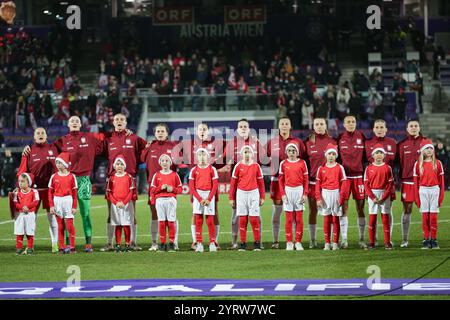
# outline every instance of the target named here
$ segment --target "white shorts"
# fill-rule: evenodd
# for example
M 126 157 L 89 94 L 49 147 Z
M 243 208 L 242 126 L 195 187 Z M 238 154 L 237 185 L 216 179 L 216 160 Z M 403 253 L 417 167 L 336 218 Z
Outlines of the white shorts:
M 212 199 L 209 205 L 207 206 L 202 206 L 198 200 L 193 195 L 193 214 L 214 215 L 215 215 L 215 195 Z M 199 194 L 202 199 L 207 199 L 209 195 L 210 191 L 206 191 L 197 189 L 198 194 Z
M 34 212 L 25 213 L 21 212 L 19 214 L 15 220 L 14 225 L 14 234 L 17 235 L 24 235 L 33 236 L 35 235 L 36 221 L 36 216 Z
M 285 189 L 287 200 L 286 202 L 283 202 L 283 207 L 284 211 L 300 211 L 304 210 L 304 206 L 301 202 L 303 194 L 303 186 L 295 187 L 290 187 L 286 186 Z
M 382 204 L 375 204 L 372 199 L 368 196 L 368 204 L 369 214 L 373 214 L 374 215 L 378 214 L 379 211 L 381 211 L 381 214 L 390 214 L 391 212 L 392 203 L 389 196 Z M 378 198 L 382 197 L 385 191 L 386 190 L 373 189 L 372 191 L 377 198 Z
M 438 204 L 439 198 L 440 190 L 439 186 L 428 187 L 420 186 L 419 189 L 419 195 L 421 204 L 420 208 L 420 212 L 422 213 L 431 212 L 435 213 L 439 212 Z
M 342 216 L 342 208 L 339 204 L 340 194 L 339 189 L 331 190 L 326 189 L 322 189 L 322 199 L 323 205 L 321 209 L 320 210 L 321 215 L 325 216 L 328 215 L 338 216 Z
M 162 198 L 157 198 L 155 203 L 158 219 L 158 221 L 167 221 L 165 220 L 172 222 L 176 221 L 176 214 L 177 202 L 176 198 L 172 197 L 164 197 Z
M 133 222 L 134 224 L 134 214 L 133 203 L 134 202 L 130 201 L 121 209 L 117 207 L 117 206 L 112 203 L 111 202 L 110 211 L 110 222 L 111 226 L 130 226 Z
M 72 208 L 73 200 L 72 196 L 67 196 L 61 197 L 55 196 L 54 199 L 54 207 L 57 215 L 62 218 L 74 218 L 74 216 L 72 213 Z
M 259 190 L 255 189 L 250 191 L 246 191 L 237 189 L 236 198 L 236 210 L 237 216 L 260 216 L 260 208 L 259 203 L 260 199 Z

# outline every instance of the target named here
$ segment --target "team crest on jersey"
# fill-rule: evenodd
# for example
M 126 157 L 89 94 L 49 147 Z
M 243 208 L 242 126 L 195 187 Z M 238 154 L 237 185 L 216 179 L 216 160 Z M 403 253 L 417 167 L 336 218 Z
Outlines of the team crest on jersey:
M 388 151 L 392 151 L 392 146 L 391 145 L 387 145 L 387 149 Z
M 131 140 L 130 139 L 126 139 L 125 143 L 126 141 L 126 144 L 131 144 Z
M 357 139 L 356 143 L 357 141 L 357 144 L 361 144 L 362 143 L 361 139 Z
M 86 143 L 86 141 L 85 137 L 81 137 L 81 143 L 84 144 Z
M 48 153 L 51 157 L 53 155 L 53 151 L 51 150 L 49 150 Z

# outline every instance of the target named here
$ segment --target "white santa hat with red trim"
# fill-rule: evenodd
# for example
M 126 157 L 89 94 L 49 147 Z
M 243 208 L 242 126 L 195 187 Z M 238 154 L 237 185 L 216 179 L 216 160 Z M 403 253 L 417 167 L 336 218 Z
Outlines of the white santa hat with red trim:
M 254 153 L 254 151 L 252 147 L 248 145 L 245 145 L 241 148 L 240 153 L 240 154 L 244 154 L 243 153 L 245 149 L 249 149 L 253 155 Z
M 338 155 L 338 149 L 336 145 L 329 143 L 326 148 L 325 153 L 324 153 L 326 157 L 329 153 L 334 152 L 336 154 L 336 158 Z
M 120 161 L 122 162 L 126 170 L 126 164 L 125 159 L 123 155 L 118 155 L 115 159 L 113 163 L 113 165 L 114 169 L 115 169 L 117 162 Z
M 209 158 L 210 155 L 209 151 L 205 148 L 199 148 L 198 150 L 197 148 L 196 154 L 200 153 L 201 152 L 205 152 Z
M 434 146 L 431 140 L 427 139 L 423 139 L 420 145 L 420 152 L 422 152 L 426 149 L 428 148 L 432 148 L 434 151 Z
M 160 164 L 163 157 L 167 157 L 172 165 L 172 162 L 173 164 L 172 159 L 168 154 L 163 154 L 159 157 L 158 162 Z
M 386 154 L 386 150 L 384 149 L 383 145 L 379 144 L 376 144 L 371 154 L 373 157 L 374 155 L 377 151 L 380 151 L 384 153 L 385 154 Z
M 68 168 L 70 165 L 71 164 L 69 158 L 70 160 L 70 156 L 69 153 L 65 152 L 62 152 L 56 157 L 55 162 L 58 161 L 62 163 L 65 168 Z
M 29 185 L 29 187 L 32 187 L 33 186 L 34 176 L 32 173 L 29 173 L 26 172 L 22 173 L 20 176 L 19 174 L 19 178 L 21 175 L 25 175 L 27 178 Z
M 287 149 L 290 147 L 294 147 L 297 151 L 298 154 L 299 152 L 299 148 L 297 144 L 295 143 L 290 143 L 286 146 L 285 150 L 287 153 Z

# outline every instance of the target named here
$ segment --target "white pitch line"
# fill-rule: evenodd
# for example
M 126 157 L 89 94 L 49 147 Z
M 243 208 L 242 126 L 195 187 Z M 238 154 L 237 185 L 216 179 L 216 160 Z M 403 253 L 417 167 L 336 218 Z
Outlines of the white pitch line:
M 100 206 L 93 206 L 89 209 L 91 210 L 105 208 L 108 206 L 106 205 L 102 205 Z M 14 220 L 6 220 L 8 221 L 4 221 L 0 222 L 0 226 L 1 225 L 14 222 Z M 148 200 L 138 200 L 135 202 L 143 202 Z M 39 213 L 38 215 L 43 215 L 43 213 Z
M 0 241 L 15 241 L 15 238 L 0 238 Z M 93 239 L 105 239 L 108 237 L 106 236 L 92 236 Z M 151 236 L 149 235 L 139 235 L 136 237 L 140 238 L 144 238 L 142 237 L 148 238 Z M 191 235 L 191 233 L 180 233 L 179 236 L 186 236 Z M 35 236 L 35 240 L 49 240 L 52 238 L 36 238 Z M 438 223 L 446 223 L 450 222 L 450 220 L 440 220 L 442 221 L 438 221 Z M 272 230 L 263 230 L 262 233 L 272 233 Z M 422 222 L 418 221 L 416 222 L 412 222 L 409 224 L 422 224 Z M 231 232 L 222 232 L 221 230 L 220 234 L 231 234 Z M 76 239 L 85 239 L 85 237 L 83 236 L 78 236 L 80 237 L 76 237 Z M 359 228 L 359 226 L 350 226 L 347 228 Z M 383 225 L 381 224 L 377 224 L 377 230 L 378 228 L 379 227 L 383 227 Z M 396 225 L 401 225 L 401 223 L 394 223 L 394 227 Z M 318 230 L 322 230 L 324 228 L 318 227 L 317 228 Z

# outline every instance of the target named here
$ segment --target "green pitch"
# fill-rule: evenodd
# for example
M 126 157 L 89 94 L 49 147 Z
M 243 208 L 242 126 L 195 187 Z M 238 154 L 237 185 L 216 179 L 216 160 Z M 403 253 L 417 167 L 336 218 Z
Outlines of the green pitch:
M 174 253 L 148 252 L 151 241 L 150 232 L 150 212 L 147 203 L 146 195 L 141 195 L 137 207 L 138 233 L 138 244 L 144 248 L 143 252 L 119 253 L 103 253 L 98 251 L 106 242 L 106 219 L 107 215 L 106 202 L 102 196 L 93 196 L 91 208 L 91 215 L 93 226 L 93 243 L 95 252 L 91 254 L 84 253 L 84 238 L 80 215 L 76 216 L 75 225 L 77 236 L 77 255 L 59 255 L 50 253 L 51 249 L 47 219 L 41 210 L 38 216 L 34 256 L 15 256 L 15 237 L 13 233 L 13 224 L 10 220 L 7 199 L 0 199 L 0 282 L 25 281 L 67 281 L 66 269 L 70 265 L 78 265 L 81 269 L 82 280 L 157 278 L 221 278 L 252 279 L 365 278 L 369 276 L 366 271 L 369 265 L 378 265 L 381 269 L 381 278 L 417 278 L 427 273 L 450 255 L 450 193 L 447 193 L 439 218 L 438 238 L 441 250 L 421 250 L 422 233 L 421 228 L 421 217 L 418 210 L 414 208 L 410 230 L 410 246 L 407 250 L 399 248 L 401 237 L 401 201 L 394 201 L 394 222 L 393 241 L 396 249 L 388 252 L 381 247 L 373 251 L 365 251 L 358 248 L 358 235 L 356 211 L 352 199 L 349 220 L 349 249 L 325 252 L 321 249 L 308 250 L 309 234 L 307 212 L 303 215 L 305 228 L 303 244 L 306 250 L 302 252 L 285 252 L 284 216 L 282 220 L 280 234 L 282 249 L 278 250 L 269 249 L 272 241 L 271 216 L 271 200 L 266 201 L 262 210 L 263 231 L 262 240 L 266 249 L 260 252 L 240 252 L 226 250 L 231 241 L 230 210 L 227 197 L 223 195 L 219 203 L 221 227 L 219 241 L 223 250 L 216 253 L 206 252 L 199 254 L 189 250 L 191 243 L 191 207 L 187 196 L 179 196 L 177 213 L 180 227 L 179 239 L 181 251 Z M 432 278 L 450 278 L 450 266 L 448 262 L 425 277 Z M 317 235 L 319 245 L 323 247 L 323 218 L 319 216 Z M 379 217 L 378 229 L 379 243 L 382 244 L 382 225 Z M 207 227 L 204 226 L 204 242 L 208 243 Z M 249 225 L 247 241 L 252 242 L 252 233 Z

